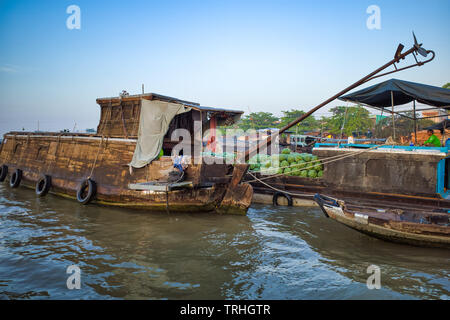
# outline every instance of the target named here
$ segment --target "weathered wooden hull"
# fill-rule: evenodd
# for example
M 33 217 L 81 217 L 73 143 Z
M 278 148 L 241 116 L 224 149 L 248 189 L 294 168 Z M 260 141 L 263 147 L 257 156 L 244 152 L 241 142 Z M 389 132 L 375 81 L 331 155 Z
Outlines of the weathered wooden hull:
M 450 215 L 442 211 L 438 212 L 417 210 L 413 212 L 408 212 L 401 209 L 384 209 L 380 208 L 376 209 L 365 207 L 355 206 L 353 207 L 340 200 L 323 196 L 317 194 L 314 198 L 326 216 L 351 228 L 360 232 L 388 241 L 419 246 L 450 248 Z M 430 222 L 429 220 L 440 220 L 441 223 Z
M 20 169 L 23 173 L 20 186 L 35 188 L 37 182 L 44 174 L 51 177 L 51 193 L 75 199 L 80 184 L 88 178 L 92 179 L 97 185 L 96 195 L 92 203 L 134 208 L 156 211 L 185 212 L 216 212 L 236 214 L 245 214 L 251 203 L 252 189 L 250 185 L 237 182 L 233 187 L 242 191 L 233 194 L 231 201 L 223 202 L 226 194 L 230 192 L 231 178 L 226 177 L 229 170 L 228 165 L 207 165 L 203 163 L 190 165 L 186 172 L 186 179 L 192 180 L 192 187 L 164 192 L 158 192 L 147 190 L 131 190 L 128 185 L 151 181 L 157 181 L 164 178 L 173 168 L 171 157 L 164 157 L 143 168 L 130 171 L 128 164 L 132 158 L 136 142 L 132 139 L 118 139 L 97 137 L 85 135 L 71 135 L 6 134 L 0 155 L 0 163 L 8 166 L 7 182 L 14 169 Z

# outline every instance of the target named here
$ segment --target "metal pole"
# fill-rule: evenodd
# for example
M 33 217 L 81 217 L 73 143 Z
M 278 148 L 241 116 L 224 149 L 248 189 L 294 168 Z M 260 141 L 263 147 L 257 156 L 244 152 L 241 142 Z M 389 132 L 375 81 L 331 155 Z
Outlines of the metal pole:
M 417 145 L 417 127 L 416 110 L 416 105 L 415 100 L 413 100 L 413 104 L 414 120 L 414 124 L 415 140 L 415 145 Z
M 393 91 L 391 91 L 391 99 L 392 113 L 391 111 L 392 116 L 393 132 L 393 137 L 394 141 L 396 140 L 395 125 L 394 107 L 393 92 Z

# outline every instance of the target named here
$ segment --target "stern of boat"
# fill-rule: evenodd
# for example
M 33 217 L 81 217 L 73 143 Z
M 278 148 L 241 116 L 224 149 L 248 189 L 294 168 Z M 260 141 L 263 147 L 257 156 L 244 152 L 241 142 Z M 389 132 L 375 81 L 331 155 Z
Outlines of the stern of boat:
M 242 179 L 246 173 L 249 166 L 246 164 L 235 164 L 234 167 L 230 183 L 228 185 L 223 198 L 217 207 L 216 211 L 221 214 L 236 214 L 245 215 L 247 211 L 251 204 L 253 195 L 253 189 L 251 185 L 247 183 L 241 183 Z

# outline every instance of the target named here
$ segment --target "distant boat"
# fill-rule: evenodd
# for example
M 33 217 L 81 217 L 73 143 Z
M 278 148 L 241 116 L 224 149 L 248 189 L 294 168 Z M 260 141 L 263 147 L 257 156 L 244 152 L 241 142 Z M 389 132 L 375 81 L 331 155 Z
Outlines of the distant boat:
M 437 208 L 432 209 L 419 208 L 379 207 L 371 205 L 353 204 L 344 201 L 318 194 L 316 194 L 314 198 L 326 216 L 360 232 L 385 240 L 395 242 L 421 246 L 450 248 L 450 216 L 449 209 Z

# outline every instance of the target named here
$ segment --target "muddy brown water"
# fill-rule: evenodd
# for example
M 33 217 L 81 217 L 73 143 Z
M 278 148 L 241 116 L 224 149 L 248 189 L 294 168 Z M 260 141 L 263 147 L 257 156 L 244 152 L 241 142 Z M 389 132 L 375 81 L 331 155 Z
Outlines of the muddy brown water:
M 74 201 L 50 195 L 38 199 L 32 190 L 22 188 L 12 189 L 5 184 L 0 184 L 0 299 L 450 299 L 450 250 L 421 248 L 385 242 L 359 233 L 324 217 L 318 208 L 280 207 L 253 205 L 246 216 L 223 216 L 215 214 L 178 214 L 156 213 L 91 205 L 83 206 Z M 381 269 L 381 289 L 368 290 L 366 283 L 368 276 L 367 269 L 372 264 Z M 67 269 L 71 264 L 80 267 L 80 289 L 68 289 L 66 283 L 69 276 Z

